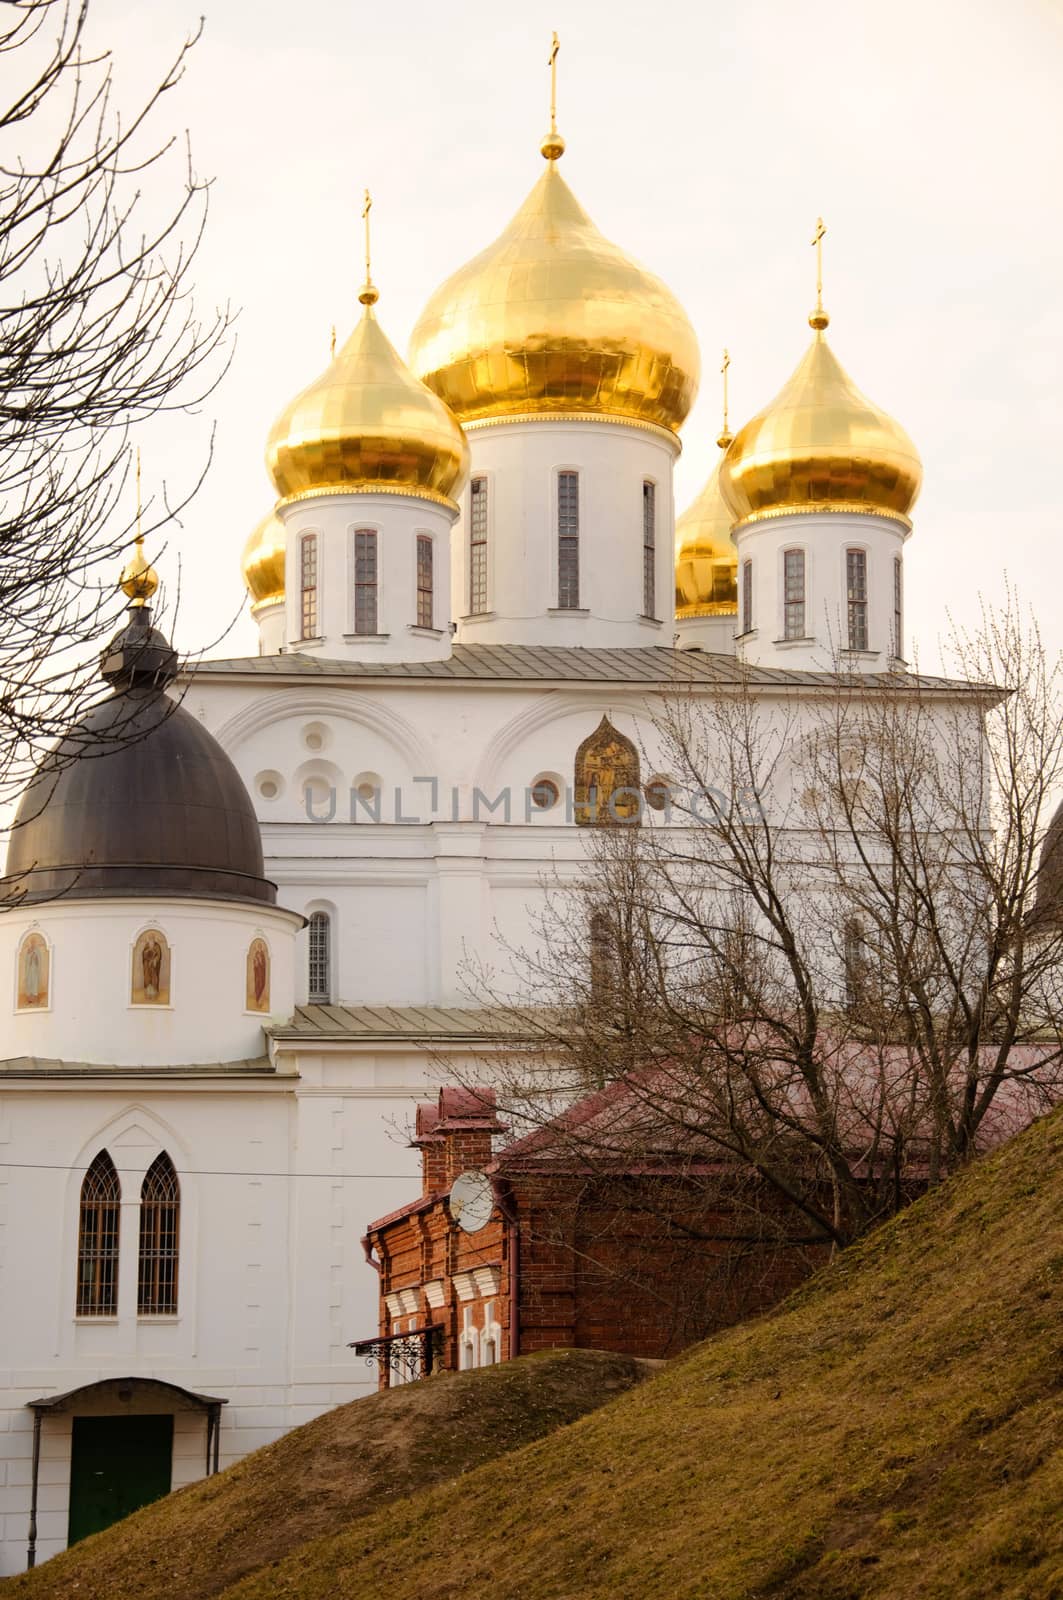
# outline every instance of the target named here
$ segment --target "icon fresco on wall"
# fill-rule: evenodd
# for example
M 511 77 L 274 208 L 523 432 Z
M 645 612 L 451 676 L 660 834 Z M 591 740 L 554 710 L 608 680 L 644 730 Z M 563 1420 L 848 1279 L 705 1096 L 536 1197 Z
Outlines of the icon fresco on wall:
M 133 950 L 131 1001 L 132 1005 L 170 1005 L 170 976 L 171 958 L 169 946 L 164 934 L 156 928 L 149 928 L 138 936 Z
M 270 1008 L 270 961 L 268 948 L 263 938 L 255 938 L 249 947 L 246 966 L 246 1010 L 267 1014 Z
M 640 773 L 638 752 L 632 741 L 614 727 L 607 716 L 603 716 L 597 728 L 578 747 L 575 763 L 575 796 L 574 819 L 577 826 L 606 826 L 639 822 L 641 815 Z
M 18 1009 L 46 1009 L 50 1002 L 50 954 L 47 942 L 39 932 L 30 932 L 23 940 L 19 949 L 17 1004 Z

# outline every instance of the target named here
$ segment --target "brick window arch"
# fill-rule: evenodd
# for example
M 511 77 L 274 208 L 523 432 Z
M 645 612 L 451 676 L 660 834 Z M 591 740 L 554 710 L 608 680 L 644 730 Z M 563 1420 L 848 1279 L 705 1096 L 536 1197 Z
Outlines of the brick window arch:
M 144 1178 L 141 1191 L 138 1278 L 138 1315 L 171 1315 L 177 1312 L 180 1217 L 180 1187 L 177 1174 L 169 1155 L 164 1151 L 155 1159 Z

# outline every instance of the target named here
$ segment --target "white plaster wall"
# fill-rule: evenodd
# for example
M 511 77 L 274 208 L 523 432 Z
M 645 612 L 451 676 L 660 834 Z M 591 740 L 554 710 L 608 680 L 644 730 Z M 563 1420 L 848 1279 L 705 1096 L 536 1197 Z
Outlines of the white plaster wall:
M 271 1016 L 288 1018 L 294 1004 L 295 937 L 301 919 L 276 907 L 203 900 L 131 897 L 108 899 L 63 899 L 13 910 L 0 919 L 0 1060 L 23 1056 L 107 1065 L 147 1066 L 182 1063 L 228 1062 L 264 1054 L 263 1028 L 272 1018 L 246 1010 L 246 953 L 253 938 L 263 937 L 271 955 Z M 139 934 L 148 927 L 157 927 L 166 935 L 171 951 L 170 1006 L 133 1006 L 130 1001 L 133 947 Z M 50 1007 L 31 1011 L 16 1011 L 17 950 L 24 933 L 33 928 L 50 943 Z
M 603 646 L 671 645 L 674 619 L 674 507 L 672 473 L 680 448 L 678 440 L 662 431 L 615 423 L 545 419 L 472 425 L 467 430 L 472 456 L 471 475 L 488 479 L 488 613 L 470 617 L 468 529 L 470 490 L 466 484 L 452 547 L 452 604 L 461 642 Z M 557 546 L 557 473 L 571 468 L 580 473 L 580 612 L 558 611 Z M 643 482 L 648 479 L 656 483 L 656 620 L 643 618 Z
M 455 514 L 445 506 L 410 494 L 315 494 L 282 504 L 278 510 L 286 529 L 286 648 L 337 659 L 416 661 L 446 658 L 451 653 L 449 574 L 451 530 Z M 378 532 L 378 634 L 371 636 L 356 636 L 354 608 L 354 533 L 360 527 Z M 318 536 L 318 632 L 314 639 L 302 638 L 300 567 L 302 534 Z M 416 582 L 416 539 L 422 533 L 433 539 L 433 628 L 417 627 Z
M 840 658 L 847 670 L 888 671 L 893 664 L 893 558 L 901 556 L 909 531 L 904 524 L 886 517 L 827 512 L 764 519 L 736 530 L 734 537 L 739 556 L 739 629 L 744 625 L 741 609 L 744 561 L 753 561 L 753 627 L 737 636 L 738 657 L 749 664 L 804 670 L 832 670 Z M 846 549 L 863 548 L 868 555 L 868 652 L 854 653 L 847 650 Z M 793 548 L 805 550 L 807 640 L 787 641 L 783 638 L 783 551 Z
M 286 610 L 284 598 L 270 603 L 259 603 L 252 606 L 252 615 L 259 631 L 259 655 L 273 655 L 279 653 L 285 646 Z
M 675 627 L 677 648 L 682 650 L 693 649 L 733 656 L 735 652 L 735 639 L 738 623 L 737 615 L 683 618 L 677 617 Z

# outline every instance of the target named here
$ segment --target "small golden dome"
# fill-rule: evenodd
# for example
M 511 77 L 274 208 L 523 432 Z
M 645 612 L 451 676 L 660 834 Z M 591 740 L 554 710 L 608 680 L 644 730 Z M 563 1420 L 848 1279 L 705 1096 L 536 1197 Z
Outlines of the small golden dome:
M 737 577 L 738 555 L 731 537 L 732 518 L 720 491 L 721 458 L 701 492 L 676 523 L 676 616 L 680 618 L 737 615 Z
M 616 415 L 677 430 L 688 414 L 697 391 L 700 363 L 697 339 L 683 309 L 667 287 L 600 234 L 557 171 L 561 136 L 550 134 L 542 145 L 549 164 L 500 238 L 455 273 L 433 295 L 412 332 L 410 366 L 466 422 L 524 414 Z
M 118 586 L 131 602 L 132 606 L 140 608 L 146 606 L 158 588 L 159 582 L 158 574 L 144 553 L 142 537 L 138 534 L 134 542 L 134 551 L 121 573 Z
M 244 548 L 241 565 L 245 584 L 252 601 L 252 608 L 284 600 L 285 595 L 285 559 L 286 537 L 284 524 L 275 511 L 271 511 L 254 529 Z
M 821 327 L 817 328 L 811 345 L 791 378 L 774 400 L 738 432 L 721 466 L 720 488 L 735 525 L 767 517 L 820 510 L 847 511 L 888 516 L 905 522 L 921 488 L 922 468 L 916 448 L 901 426 L 859 392 L 830 349 Z
M 281 498 L 326 491 L 406 493 L 452 505 L 468 470 L 469 450 L 460 426 L 445 404 L 412 374 L 379 327 L 373 308 L 376 291 L 368 284 L 360 296 L 365 310 L 353 333 L 323 374 L 291 403 L 272 428 L 267 444 L 267 467 Z

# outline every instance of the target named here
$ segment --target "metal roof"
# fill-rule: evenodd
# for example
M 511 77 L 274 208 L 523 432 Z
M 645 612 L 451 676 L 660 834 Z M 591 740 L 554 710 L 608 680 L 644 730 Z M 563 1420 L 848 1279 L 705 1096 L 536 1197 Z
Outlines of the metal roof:
M 297 1007 L 291 1022 L 269 1029 L 272 1039 L 287 1041 L 305 1039 L 454 1040 L 517 1039 L 534 1033 L 532 1026 L 524 1036 L 515 1024 L 518 1013 L 502 1010 L 432 1006 L 352 1006 L 317 1004 Z
M 9 1078 L 106 1077 L 125 1074 L 159 1077 L 178 1077 L 182 1078 L 267 1076 L 273 1078 L 278 1076 L 268 1057 L 239 1060 L 227 1063 L 209 1063 L 174 1066 L 120 1065 L 106 1065 L 64 1061 L 60 1059 L 20 1056 L 0 1061 L 0 1080 Z
M 401 662 L 335 660 L 294 652 L 283 654 L 186 663 L 185 671 L 196 676 L 246 676 L 282 680 L 308 677 L 336 679 L 514 683 L 547 682 L 697 686 L 754 684 L 766 687 L 813 687 L 832 686 L 888 688 L 911 691 L 991 691 L 991 686 L 911 673 L 863 673 L 848 675 L 830 672 L 742 666 L 733 655 L 659 647 L 631 648 L 568 648 L 553 646 L 504 646 L 457 644 L 446 660 Z

